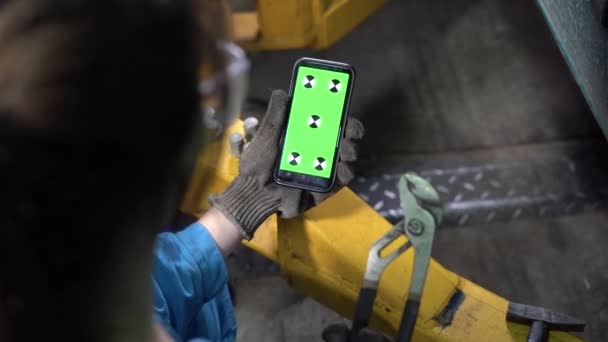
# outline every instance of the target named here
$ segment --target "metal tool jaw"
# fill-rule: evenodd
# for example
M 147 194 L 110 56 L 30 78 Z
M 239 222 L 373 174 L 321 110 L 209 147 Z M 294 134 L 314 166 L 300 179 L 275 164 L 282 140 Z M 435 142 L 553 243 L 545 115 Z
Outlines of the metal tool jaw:
M 424 179 L 414 174 L 408 173 L 401 177 L 398 185 L 402 209 L 404 213 L 404 220 L 396 225 L 383 236 L 372 244 L 368 258 L 363 284 L 360 293 L 353 322 L 353 334 L 357 333 L 368 325 L 381 276 L 385 269 L 398 257 L 413 246 L 415 251 L 413 269 L 408 296 L 397 341 L 409 341 L 413 332 L 431 255 L 431 251 L 436 227 L 440 223 L 442 212 L 439 196 L 433 187 Z M 381 255 L 382 251 L 403 235 L 407 235 L 408 241 L 386 256 Z

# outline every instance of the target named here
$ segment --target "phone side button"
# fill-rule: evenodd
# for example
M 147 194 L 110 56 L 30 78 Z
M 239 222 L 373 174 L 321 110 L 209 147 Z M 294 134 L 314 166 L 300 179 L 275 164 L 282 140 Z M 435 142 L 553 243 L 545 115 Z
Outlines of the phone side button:
M 336 144 L 336 148 L 338 148 L 342 137 L 341 135 L 342 133 L 342 127 L 340 127 L 339 129 L 338 136 L 337 134 L 338 138 Z

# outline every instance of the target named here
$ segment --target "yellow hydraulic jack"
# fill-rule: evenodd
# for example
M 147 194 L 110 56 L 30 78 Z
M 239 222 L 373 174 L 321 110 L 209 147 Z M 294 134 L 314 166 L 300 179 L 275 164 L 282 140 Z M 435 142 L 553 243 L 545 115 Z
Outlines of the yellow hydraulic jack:
M 512 303 L 444 268 L 430 257 L 434 231 L 440 220 L 441 212 L 437 195 L 429 184 L 414 175 L 406 175 L 400 182 L 401 199 L 406 219 L 403 223 L 394 227 L 346 187 L 329 199 L 296 219 L 282 220 L 272 216 L 258 231 L 254 239 L 244 244 L 279 264 L 283 276 L 289 285 L 348 318 L 353 318 L 353 330 L 369 325 L 373 328 L 395 337 L 400 341 L 475 341 L 581 341 L 578 337 L 564 331 L 581 331 L 585 323 L 563 314 L 527 305 Z M 209 194 L 221 191 L 237 173 L 238 159 L 230 155 L 229 135 L 236 132 L 242 133 L 242 122 L 237 122 L 228 129 L 223 140 L 214 142 L 201 155 L 182 208 L 185 213 L 198 215 L 208 207 L 207 199 Z M 406 252 L 411 245 L 415 253 Z

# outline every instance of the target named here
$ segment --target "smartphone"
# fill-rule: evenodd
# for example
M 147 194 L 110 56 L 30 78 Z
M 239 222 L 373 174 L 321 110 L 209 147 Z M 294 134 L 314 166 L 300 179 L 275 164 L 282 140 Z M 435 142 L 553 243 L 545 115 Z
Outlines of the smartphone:
M 274 177 L 276 183 L 287 186 L 319 192 L 328 192 L 334 187 L 340 144 L 344 133 L 355 76 L 354 68 L 349 64 L 309 58 L 302 58 L 295 63 L 289 92 L 288 117 L 287 123 L 283 130 Z

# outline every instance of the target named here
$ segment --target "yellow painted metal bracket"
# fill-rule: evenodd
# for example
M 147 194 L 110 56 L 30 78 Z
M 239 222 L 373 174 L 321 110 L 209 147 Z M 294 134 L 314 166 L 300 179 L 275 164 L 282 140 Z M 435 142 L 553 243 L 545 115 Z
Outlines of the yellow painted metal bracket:
M 258 231 L 254 239 L 244 244 L 279 264 L 283 276 L 290 286 L 311 297 L 347 318 L 352 318 L 357 298 L 362 282 L 369 250 L 374 241 L 393 226 L 350 190 L 345 188 L 334 196 L 296 219 L 282 220 L 272 216 Z M 529 330 L 527 326 L 505 321 L 509 301 L 449 271 L 432 259 L 428 271 L 413 341 L 525 341 Z M 198 215 L 208 207 L 207 198 L 209 194 L 221 191 L 237 173 L 238 159 L 229 155 L 228 140 L 224 139 L 208 146 L 200 158 L 187 195 L 182 207 L 183 212 Z M 381 279 L 370 326 L 389 335 L 394 335 L 400 323 L 412 271 L 413 253 L 409 250 L 386 269 Z M 452 313 L 452 317 L 449 323 L 440 324 L 438 319 L 456 292 L 462 299 Z M 550 332 L 550 341 L 581 341 L 574 335 L 561 332 Z M 242 125 L 239 121 L 229 128 L 229 133 L 241 130 Z
M 233 13 L 233 31 L 235 35 L 235 40 L 248 50 L 260 50 L 301 48 L 307 47 L 319 49 L 327 48 L 345 35 L 386 2 L 386 0 L 258 0 L 256 12 Z

